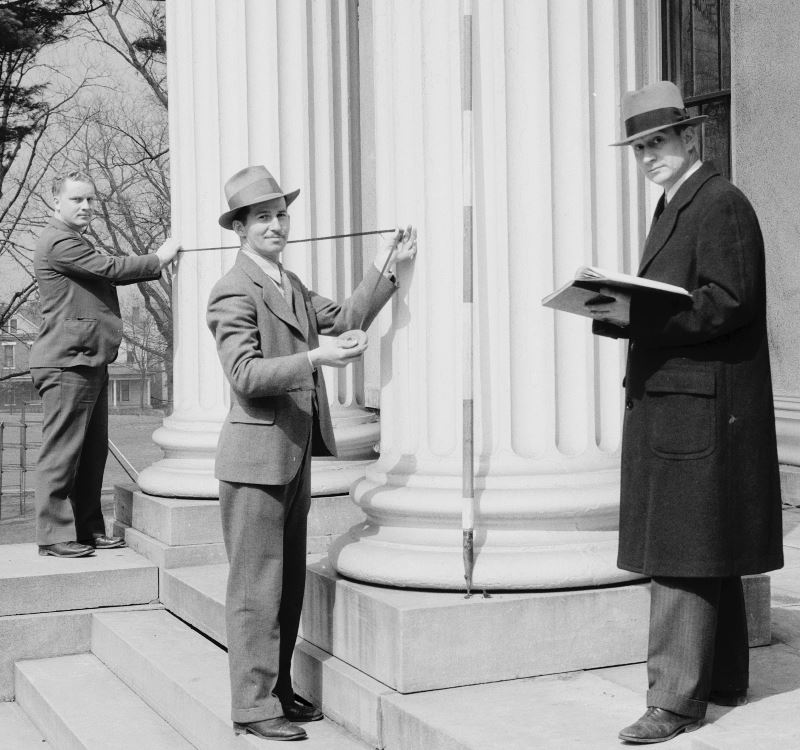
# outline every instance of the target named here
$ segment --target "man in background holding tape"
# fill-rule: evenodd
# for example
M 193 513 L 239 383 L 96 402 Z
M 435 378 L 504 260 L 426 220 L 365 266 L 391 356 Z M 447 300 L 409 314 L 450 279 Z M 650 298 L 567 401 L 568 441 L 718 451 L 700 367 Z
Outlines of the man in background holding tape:
M 101 489 L 108 449 L 108 365 L 116 359 L 123 332 L 116 286 L 157 279 L 162 269 L 175 259 L 180 244 L 170 238 L 153 254 L 117 258 L 95 249 L 83 234 L 93 218 L 97 190 L 90 176 L 77 171 L 57 177 L 52 184 L 54 215 L 37 240 L 33 264 L 38 283 L 43 321 L 30 355 L 31 376 L 43 403 L 42 443 L 37 464 L 35 497 L 39 554 L 65 558 L 88 556 L 96 550 L 124 546 L 122 538 L 107 536 L 101 508 Z

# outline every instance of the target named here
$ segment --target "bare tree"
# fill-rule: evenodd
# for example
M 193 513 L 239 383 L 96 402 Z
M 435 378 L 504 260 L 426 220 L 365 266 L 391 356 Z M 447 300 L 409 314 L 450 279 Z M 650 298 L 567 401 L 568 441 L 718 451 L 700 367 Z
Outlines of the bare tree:
M 137 73 L 150 89 L 162 107 L 166 110 L 168 103 L 166 80 L 166 34 L 164 8 L 164 0 L 82 0 L 89 24 L 88 35 L 116 53 Z M 99 6 L 101 10 L 100 14 L 90 12 Z
M 84 14 L 90 6 L 81 6 L 80 0 L 8 0 L 0 3 L 0 255 L 6 255 L 27 272 L 30 281 L 0 308 L 0 326 L 36 291 L 26 246 L 18 235 L 32 197 L 45 176 L 52 162 L 78 131 L 66 132 L 53 127 L 56 117 L 72 103 L 77 92 L 88 84 L 86 78 L 76 83 L 67 80 L 42 60 L 42 52 L 63 41 L 76 16 Z
M 125 305 L 124 314 L 123 335 L 127 364 L 138 371 L 140 379 L 140 409 L 150 405 L 145 403 L 146 383 L 151 376 L 161 373 L 170 373 L 171 349 L 156 326 L 153 317 L 148 315 L 141 315 L 137 305 Z

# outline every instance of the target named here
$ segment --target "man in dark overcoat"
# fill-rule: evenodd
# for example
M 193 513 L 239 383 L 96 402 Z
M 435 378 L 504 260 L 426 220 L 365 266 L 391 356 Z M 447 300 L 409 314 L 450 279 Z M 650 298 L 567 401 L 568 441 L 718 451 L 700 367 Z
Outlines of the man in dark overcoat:
M 647 713 L 620 733 L 620 739 L 635 743 L 660 742 L 700 726 L 708 701 L 735 706 L 745 701 L 748 684 L 748 637 L 741 576 L 773 570 L 783 565 L 780 487 L 767 335 L 764 245 L 757 218 L 747 198 L 711 165 L 700 161 L 698 123 L 704 116 L 688 117 L 678 87 L 666 81 L 624 95 L 622 106 L 627 136 L 618 145 L 631 144 L 640 172 L 665 190 L 656 207 L 637 275 L 685 288 L 692 298 L 613 295 L 616 301 L 593 305 L 594 333 L 629 339 L 622 446 L 619 567 L 652 577 L 648 667 Z
M 290 671 L 303 602 L 306 561 L 306 523 L 310 504 L 312 455 L 335 455 L 336 448 L 321 365 L 340 368 L 359 359 L 367 347 L 366 336 L 359 328 L 366 328 L 397 289 L 393 274 L 380 275 L 387 259 L 399 264 L 411 261 L 417 253 L 416 229 L 398 230 L 348 300 L 339 304 L 308 289 L 296 275 L 283 269 L 281 256 L 290 232 L 288 207 L 300 191 L 284 192 L 265 166 L 250 166 L 233 175 L 224 187 L 229 209 L 219 219 L 220 225 L 237 233 L 242 245 L 232 269 L 215 284 L 208 301 L 207 321 L 215 340 L 222 368 L 231 388 L 231 407 L 220 434 L 215 466 L 220 485 L 220 505 L 223 537 L 230 565 L 226 596 L 226 622 L 234 732 L 274 740 L 305 739 L 306 731 L 294 723 L 322 719 L 321 711 L 294 693 Z M 321 342 L 320 335 L 339 337 Z

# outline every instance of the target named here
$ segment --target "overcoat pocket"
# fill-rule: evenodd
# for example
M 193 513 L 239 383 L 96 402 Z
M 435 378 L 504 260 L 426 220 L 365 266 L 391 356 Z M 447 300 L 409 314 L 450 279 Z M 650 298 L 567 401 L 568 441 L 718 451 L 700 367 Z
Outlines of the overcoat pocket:
M 695 459 L 710 455 L 716 448 L 716 385 L 714 373 L 700 370 L 666 370 L 654 374 L 645 384 L 646 396 L 645 401 L 648 444 L 653 453 L 661 457 L 675 459 Z

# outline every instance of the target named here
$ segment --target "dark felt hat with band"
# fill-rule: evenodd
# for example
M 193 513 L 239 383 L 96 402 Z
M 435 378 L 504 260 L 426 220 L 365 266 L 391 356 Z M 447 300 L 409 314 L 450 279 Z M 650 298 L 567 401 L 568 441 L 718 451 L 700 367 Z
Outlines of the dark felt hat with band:
M 284 193 L 281 189 L 277 181 L 264 166 L 258 165 L 244 168 L 235 174 L 226 182 L 224 190 L 229 209 L 219 217 L 218 224 L 227 229 L 232 229 L 232 221 L 237 212 L 242 208 L 259 203 L 283 197 L 287 206 L 298 196 L 300 189 Z
M 622 118 L 625 131 L 624 137 L 619 141 L 609 145 L 616 146 L 628 145 L 634 140 L 655 132 L 677 126 L 695 124 L 707 119 L 706 114 L 690 117 L 685 108 L 680 91 L 674 83 L 667 81 L 660 81 L 634 91 L 627 92 L 623 95 L 621 104 Z

